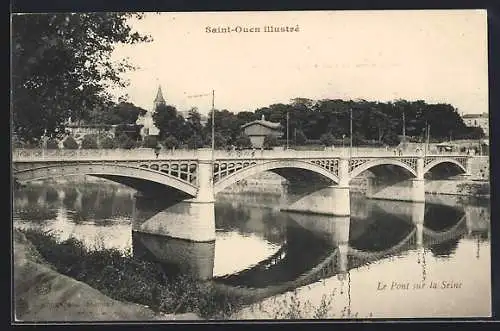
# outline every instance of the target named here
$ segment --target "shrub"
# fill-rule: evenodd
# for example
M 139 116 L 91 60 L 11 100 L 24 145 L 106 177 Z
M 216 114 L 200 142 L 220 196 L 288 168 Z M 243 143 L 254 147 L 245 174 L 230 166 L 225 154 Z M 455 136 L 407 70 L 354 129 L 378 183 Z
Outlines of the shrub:
M 174 136 L 170 135 L 165 139 L 163 145 L 164 143 L 165 148 L 170 149 L 174 148 L 178 148 L 179 144 L 179 142 Z
M 294 134 L 295 144 L 300 145 L 305 144 L 307 140 L 307 138 L 303 132 L 302 130 L 296 130 Z
M 78 143 L 72 136 L 68 136 L 63 142 L 63 144 L 64 148 L 69 149 L 77 149 L 79 148 L 79 144 Z
M 142 146 L 143 147 L 150 148 L 154 148 L 157 146 L 158 142 L 158 140 L 156 136 L 146 136 L 143 141 Z
M 235 139 L 235 143 L 236 147 L 241 148 L 251 148 L 252 146 L 251 140 L 250 139 L 247 135 L 243 134 L 241 134 Z
M 114 139 L 108 136 L 106 136 L 101 139 L 100 140 L 100 147 L 104 149 L 111 149 L 116 148 L 116 143 Z
M 328 146 L 328 147 L 333 145 L 335 140 L 334 136 L 330 133 L 326 133 L 321 135 L 320 140 L 323 145 Z
M 276 136 L 272 135 L 266 135 L 263 142 L 263 147 L 266 148 L 271 148 L 277 146 L 278 146 L 278 140 Z
M 127 134 L 123 133 L 122 133 L 117 137 L 116 138 L 116 145 L 121 148 L 126 149 L 130 149 L 134 147 L 136 143 L 135 142 L 135 141 L 130 138 Z
M 199 135 L 194 135 L 189 138 L 188 138 L 186 142 L 187 148 L 192 149 L 202 148 L 204 146 L 204 142 L 201 136 Z
M 57 140 L 52 138 L 48 140 L 47 140 L 46 144 L 46 148 L 49 149 L 57 149 L 59 148 L 59 144 Z
M 85 135 L 82 140 L 81 145 L 82 149 L 97 149 L 98 147 L 97 136 L 93 135 Z

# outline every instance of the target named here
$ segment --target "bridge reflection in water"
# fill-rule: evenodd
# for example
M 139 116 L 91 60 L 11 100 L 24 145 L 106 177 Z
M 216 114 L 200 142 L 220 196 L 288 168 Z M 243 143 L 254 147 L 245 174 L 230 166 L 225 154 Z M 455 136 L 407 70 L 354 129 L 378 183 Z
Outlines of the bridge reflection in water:
M 475 219 L 469 219 L 466 210 L 460 207 L 442 204 L 401 202 L 366 200 L 361 208 L 353 208 L 351 216 L 343 217 L 282 213 L 284 222 L 279 225 L 282 238 L 271 238 L 277 242 L 281 241 L 280 248 L 273 254 L 260 262 L 240 271 L 225 275 L 214 275 L 215 247 L 216 243 L 200 243 L 139 233 L 133 235 L 134 253 L 141 257 L 159 262 L 169 270 L 175 270 L 208 282 L 218 290 L 236 295 L 248 303 L 254 302 L 335 276 L 343 281 L 350 270 L 369 265 L 382 259 L 404 255 L 410 252 L 428 249 L 436 256 L 449 256 L 460 238 L 467 236 L 485 235 L 490 229 L 482 227 L 474 229 Z M 251 216 L 239 215 L 244 218 Z

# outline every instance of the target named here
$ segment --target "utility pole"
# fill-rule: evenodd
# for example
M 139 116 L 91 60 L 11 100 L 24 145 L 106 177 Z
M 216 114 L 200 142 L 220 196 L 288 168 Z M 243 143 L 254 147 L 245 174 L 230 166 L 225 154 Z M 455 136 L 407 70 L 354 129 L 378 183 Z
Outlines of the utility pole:
M 426 140 L 426 153 L 424 154 L 427 154 L 428 148 L 429 150 L 430 134 L 430 123 L 429 125 L 426 121 L 426 137 L 427 135 Z
M 215 116 L 214 97 L 214 90 L 212 90 L 211 97 L 212 95 L 211 109 L 212 115 L 211 117 L 212 121 L 212 125 L 211 129 L 212 133 L 212 165 L 214 162 L 215 158 L 214 154 L 215 146 L 215 139 L 214 135 L 215 131 Z M 192 98 L 205 97 L 211 95 L 207 93 L 208 94 L 191 95 L 186 97 L 188 98 Z
M 287 127 L 286 132 L 287 130 L 286 145 L 286 150 L 290 149 L 289 148 L 289 113 L 287 110 L 286 117 Z
M 402 115 L 402 119 L 403 125 L 402 129 L 403 141 L 404 145 L 406 142 L 406 136 L 405 119 L 405 112 L 403 108 Z
M 212 90 L 212 163 L 214 163 L 214 159 L 215 141 L 215 116 L 214 97 L 214 90 Z
M 349 109 L 350 113 L 350 145 L 349 156 L 351 159 L 352 155 L 353 139 L 353 128 L 352 117 L 353 113 L 352 112 L 352 108 Z

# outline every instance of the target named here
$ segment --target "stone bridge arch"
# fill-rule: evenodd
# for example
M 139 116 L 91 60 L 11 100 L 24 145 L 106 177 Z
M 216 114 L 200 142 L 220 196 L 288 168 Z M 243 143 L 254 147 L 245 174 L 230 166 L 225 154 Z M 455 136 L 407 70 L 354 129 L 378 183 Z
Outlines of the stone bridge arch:
M 284 169 L 299 169 L 308 171 L 318 175 L 336 184 L 339 183 L 339 178 L 335 174 L 320 166 L 309 162 L 298 160 L 278 160 L 274 161 L 271 161 L 259 163 L 255 162 L 244 168 L 234 172 L 218 180 L 214 184 L 214 193 L 216 194 L 220 192 L 225 188 L 253 175 L 266 171 L 270 171 Z
M 23 182 L 68 176 L 83 175 L 89 175 L 106 179 L 140 190 L 148 184 L 172 188 L 194 198 L 197 194 L 198 188 L 194 184 L 186 182 L 181 179 L 164 173 L 159 170 L 122 164 L 111 164 L 80 163 L 76 164 L 57 164 L 14 171 L 14 176 L 19 182 Z
M 465 174 L 468 172 L 467 169 L 467 159 L 465 158 L 461 159 L 453 158 L 445 158 L 439 157 L 441 158 L 427 158 L 425 161 L 424 168 L 423 173 L 424 171 L 424 175 L 428 173 L 434 168 L 437 166 L 444 164 L 453 164 L 453 167 L 458 170 Z
M 413 177 L 417 178 L 416 165 L 416 159 L 402 160 L 386 158 L 382 159 L 366 159 L 354 160 L 350 162 L 349 167 L 349 181 L 355 178 L 365 171 L 369 170 L 372 168 L 380 166 L 391 165 L 397 166 L 405 170 L 410 173 Z

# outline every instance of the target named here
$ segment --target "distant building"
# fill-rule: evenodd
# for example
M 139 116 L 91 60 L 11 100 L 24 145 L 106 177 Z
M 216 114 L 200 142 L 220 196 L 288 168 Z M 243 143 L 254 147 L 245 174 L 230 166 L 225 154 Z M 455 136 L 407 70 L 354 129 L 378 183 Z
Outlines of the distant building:
M 80 144 L 82 140 L 85 135 L 91 135 L 102 136 L 107 135 L 111 137 L 115 137 L 115 125 L 97 124 L 81 124 L 77 122 L 71 122 L 71 118 L 65 126 L 65 130 L 66 134 L 70 135 Z
M 283 132 L 282 132 L 280 123 L 272 122 L 266 120 L 263 114 L 262 119 L 253 121 L 245 124 L 241 126 L 245 134 L 250 138 L 253 147 L 257 148 L 261 148 L 264 142 L 264 138 L 268 135 L 273 135 L 278 138 L 282 136 Z
M 142 126 L 141 131 L 140 129 L 140 134 L 143 140 L 147 136 L 159 136 L 159 129 L 155 126 L 153 118 L 153 114 L 154 114 L 158 106 L 162 105 L 166 105 L 165 101 L 162 94 L 161 86 L 159 86 L 158 89 L 152 110 L 148 110 L 144 115 L 139 115 L 136 124 Z
M 208 116 L 200 113 L 200 122 L 202 126 L 205 126 L 208 121 Z M 178 111 L 178 114 L 182 116 L 185 120 L 187 120 L 189 115 L 189 110 L 184 110 L 186 111 Z
M 487 113 L 483 113 L 481 114 L 464 114 L 462 117 L 464 122 L 466 126 L 471 127 L 481 127 L 483 130 L 487 138 L 489 135 L 489 117 Z

